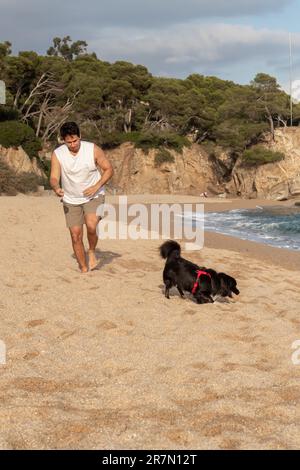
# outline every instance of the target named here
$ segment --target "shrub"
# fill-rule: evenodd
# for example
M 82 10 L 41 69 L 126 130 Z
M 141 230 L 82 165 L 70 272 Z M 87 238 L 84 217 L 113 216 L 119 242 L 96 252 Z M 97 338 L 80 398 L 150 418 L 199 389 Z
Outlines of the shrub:
M 245 164 L 254 165 L 259 165 L 263 164 L 276 162 L 282 160 L 286 156 L 281 152 L 276 152 L 268 149 L 262 146 L 257 145 L 249 149 L 244 151 L 242 155 L 242 160 Z
M 159 148 L 163 146 L 168 148 L 173 149 L 179 152 L 182 152 L 183 147 L 191 145 L 189 141 L 186 137 L 174 133 L 168 132 L 156 133 L 152 133 L 144 133 L 136 136 L 135 143 L 136 147 L 141 148 L 146 151 L 152 148 Z
M 169 151 L 166 149 L 162 148 L 156 153 L 155 158 L 155 167 L 158 167 L 164 163 L 174 163 L 175 160 L 173 155 L 171 155 Z
M 13 120 L 17 120 L 19 118 L 19 114 L 17 110 L 11 107 L 3 105 L 4 106 L 0 106 L 0 122 Z
M 44 158 L 42 158 L 38 160 L 38 162 L 40 167 L 45 173 L 48 179 L 49 177 L 50 179 L 51 165 L 51 160 Z
M 0 160 L 0 194 L 4 194 L 12 196 L 17 194 L 19 192 L 24 193 L 33 192 L 37 191 L 38 185 L 44 185 L 45 183 L 44 179 L 32 173 L 22 173 L 18 174 L 12 169 Z
M 5 121 L 0 123 L 0 145 L 1 145 L 7 148 L 10 147 L 16 147 L 21 146 L 30 158 L 37 156 L 38 151 L 41 149 L 41 141 L 36 137 L 34 132 L 32 128 L 23 123 L 16 121 Z
M 104 149 L 111 149 L 116 147 L 120 145 L 124 142 L 123 135 L 122 133 L 116 132 L 109 133 L 104 131 L 101 135 L 101 147 Z
M 215 126 L 212 132 L 212 136 L 216 143 L 222 147 L 232 150 L 236 152 L 242 152 L 249 145 L 257 142 L 259 137 L 263 132 L 267 130 L 267 123 L 252 123 L 236 118 L 232 119 L 225 120 Z
M 82 139 L 88 141 L 96 143 L 97 145 L 101 145 L 101 134 L 100 132 L 95 125 L 93 125 L 91 121 L 85 121 L 82 123 L 80 123 L 80 130 Z
M 15 188 L 16 175 L 14 171 L 8 167 L 5 163 L 0 160 L 0 194 L 4 193 L 8 195 L 16 195 L 17 193 L 16 189 Z
M 21 173 L 17 175 L 16 180 L 15 189 L 19 192 L 24 193 L 33 192 L 37 191 L 39 185 L 45 185 L 45 183 L 44 179 L 40 177 L 33 173 Z
M 166 132 L 159 133 L 149 132 L 145 132 L 143 133 L 136 131 L 125 133 L 115 131 L 110 133 L 101 131 L 101 137 L 94 131 L 89 133 L 86 128 L 82 133 L 83 137 L 88 140 L 91 140 L 97 143 L 98 140 L 100 146 L 104 149 L 111 149 L 116 147 L 125 142 L 132 142 L 136 148 L 140 148 L 147 153 L 150 149 L 155 148 L 167 147 L 167 148 L 176 150 L 181 153 L 184 146 L 190 146 L 191 144 L 186 137 L 174 133 Z

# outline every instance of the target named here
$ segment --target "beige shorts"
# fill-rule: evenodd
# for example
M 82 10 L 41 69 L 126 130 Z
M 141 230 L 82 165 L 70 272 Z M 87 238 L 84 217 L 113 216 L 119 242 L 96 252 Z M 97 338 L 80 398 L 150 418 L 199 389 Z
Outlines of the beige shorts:
M 66 226 L 69 228 L 76 226 L 82 226 L 84 223 L 84 216 L 87 214 L 98 214 L 102 219 L 103 213 L 103 208 L 101 207 L 105 201 L 105 195 L 100 195 L 96 198 L 92 199 L 85 203 L 79 205 L 75 205 L 63 202 L 63 208 L 66 220 Z

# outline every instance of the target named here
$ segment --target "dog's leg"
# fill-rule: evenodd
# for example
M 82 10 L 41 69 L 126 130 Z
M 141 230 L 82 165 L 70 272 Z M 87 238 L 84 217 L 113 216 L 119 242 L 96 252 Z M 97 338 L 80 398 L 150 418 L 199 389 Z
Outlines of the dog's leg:
M 180 294 L 181 298 L 185 298 L 184 293 L 181 287 L 182 286 L 177 285 L 177 288 Z
M 168 299 L 170 299 L 169 294 L 169 290 L 171 286 L 172 288 L 172 284 L 170 280 L 165 280 L 165 297 Z

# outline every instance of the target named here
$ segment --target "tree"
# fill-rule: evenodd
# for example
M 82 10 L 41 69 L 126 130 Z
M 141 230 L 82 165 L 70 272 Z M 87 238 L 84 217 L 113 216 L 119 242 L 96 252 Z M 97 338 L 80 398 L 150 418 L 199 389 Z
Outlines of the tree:
M 18 56 L 12 56 L 6 57 L 5 64 L 6 62 L 5 79 L 7 87 L 13 96 L 13 105 L 17 110 L 22 104 L 23 100 L 25 100 L 30 92 L 31 85 L 35 81 L 37 69 L 40 61 L 39 56 L 35 52 L 29 51 L 24 52 L 20 52 Z
M 270 128 L 270 132 L 273 140 L 275 140 L 274 125 L 274 121 L 282 122 L 284 123 L 289 114 L 289 105 L 287 96 L 280 88 L 275 78 L 265 73 L 258 73 L 251 82 L 251 87 L 255 90 L 257 98 L 256 99 L 256 109 L 258 114 L 263 118 L 268 120 Z
M 12 44 L 8 41 L 4 41 L 6 42 L 0 43 L 0 59 L 2 58 L 10 55 L 12 51 L 11 48 Z
M 72 61 L 74 58 L 84 54 L 86 54 L 86 50 L 88 45 L 85 41 L 79 40 L 72 42 L 71 36 L 67 36 L 63 38 L 55 37 L 53 40 L 53 45 L 47 51 L 48 56 L 59 56 L 63 58 L 68 61 Z

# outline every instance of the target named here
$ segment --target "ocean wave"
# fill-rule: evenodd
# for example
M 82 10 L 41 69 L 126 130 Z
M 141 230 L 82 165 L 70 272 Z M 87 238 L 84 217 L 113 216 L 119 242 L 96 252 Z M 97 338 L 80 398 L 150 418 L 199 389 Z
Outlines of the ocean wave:
M 216 232 L 238 237 L 244 239 L 256 241 L 295 250 L 300 250 L 300 211 L 293 208 L 289 208 L 278 206 L 263 208 L 260 206 L 254 209 L 237 209 L 225 212 L 209 212 L 204 215 L 204 230 L 209 231 Z M 194 225 L 203 224 L 203 214 L 197 213 L 184 214 L 184 219 L 189 221 Z

